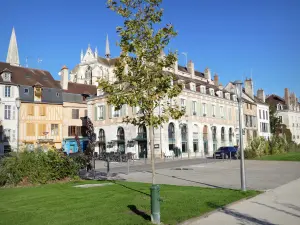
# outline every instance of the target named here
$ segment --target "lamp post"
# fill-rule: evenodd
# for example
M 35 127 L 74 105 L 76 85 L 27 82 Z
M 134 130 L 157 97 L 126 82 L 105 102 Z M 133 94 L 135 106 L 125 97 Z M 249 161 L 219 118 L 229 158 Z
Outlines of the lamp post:
M 17 152 L 19 152 L 19 120 L 20 122 L 19 115 L 19 110 L 21 105 L 21 101 L 20 98 L 16 98 L 17 115 Z
M 241 111 L 242 103 L 242 81 L 238 80 L 234 82 L 235 86 L 235 92 L 237 96 L 239 117 L 239 138 L 240 156 L 240 165 L 241 183 L 241 187 L 242 191 L 246 191 L 246 187 L 245 170 L 244 157 L 243 140 L 242 121 Z

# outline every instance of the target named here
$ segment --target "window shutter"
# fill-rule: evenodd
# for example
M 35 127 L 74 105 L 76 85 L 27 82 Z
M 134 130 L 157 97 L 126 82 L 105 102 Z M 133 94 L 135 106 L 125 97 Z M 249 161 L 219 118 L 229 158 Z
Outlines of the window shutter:
M 3 86 L 3 97 L 5 97 L 5 86 Z
M 211 105 L 210 104 L 206 104 L 207 110 L 207 114 L 208 118 L 210 116 L 212 116 L 211 109 Z
M 95 104 L 94 117 L 95 121 L 99 120 L 98 119 L 97 110 L 97 106 Z
M 101 106 L 103 107 L 103 120 L 107 119 L 106 118 L 106 109 L 105 105 Z
M 110 105 L 108 105 L 108 115 L 111 120 L 112 117 L 112 106 Z

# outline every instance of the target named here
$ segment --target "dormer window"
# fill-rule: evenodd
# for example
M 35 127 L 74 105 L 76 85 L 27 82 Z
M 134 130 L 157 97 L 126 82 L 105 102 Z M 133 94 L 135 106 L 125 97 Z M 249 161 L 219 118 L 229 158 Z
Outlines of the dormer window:
M 206 93 L 206 87 L 202 85 L 200 87 L 200 92 L 204 94 Z
M 283 108 L 284 107 L 280 104 L 277 104 L 277 110 L 282 110 Z
M 218 96 L 221 98 L 223 98 L 223 92 L 222 91 L 218 91 Z
M 190 86 L 190 90 L 195 91 L 196 91 L 196 87 L 195 83 L 191 82 L 189 86 Z
M 229 100 L 230 100 L 230 93 L 225 93 L 225 98 Z
M 236 95 L 232 95 L 232 97 L 233 101 L 237 101 L 237 96 Z
M 1 73 L 3 81 L 6 82 L 11 82 L 11 71 L 6 68 L 1 72 Z
M 210 95 L 214 96 L 215 94 L 214 93 L 214 89 L 210 88 L 209 91 Z

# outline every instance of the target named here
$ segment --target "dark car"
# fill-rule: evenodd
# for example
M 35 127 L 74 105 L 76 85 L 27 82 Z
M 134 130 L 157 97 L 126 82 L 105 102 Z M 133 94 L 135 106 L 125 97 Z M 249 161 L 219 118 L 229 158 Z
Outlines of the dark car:
M 221 158 L 225 159 L 228 158 L 232 158 L 236 159 L 237 157 L 237 148 L 236 148 L 232 146 L 227 146 L 229 147 L 220 147 L 215 153 L 214 151 L 213 157 L 216 158 Z

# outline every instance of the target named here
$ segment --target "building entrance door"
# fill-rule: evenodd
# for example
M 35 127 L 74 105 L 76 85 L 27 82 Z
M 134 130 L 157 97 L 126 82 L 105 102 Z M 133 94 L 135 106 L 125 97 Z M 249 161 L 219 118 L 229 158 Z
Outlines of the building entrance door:
M 143 141 L 139 141 L 138 144 L 138 150 L 139 158 L 145 158 L 143 157 L 147 158 L 147 142 L 145 141 L 141 142 Z

